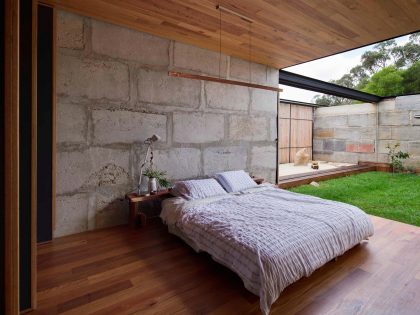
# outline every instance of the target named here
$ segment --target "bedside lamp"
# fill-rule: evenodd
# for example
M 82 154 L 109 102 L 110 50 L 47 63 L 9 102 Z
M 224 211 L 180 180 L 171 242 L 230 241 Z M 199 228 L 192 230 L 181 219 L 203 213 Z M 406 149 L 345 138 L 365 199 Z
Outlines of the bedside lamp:
M 143 170 L 148 158 L 149 153 L 152 151 L 152 155 L 153 153 L 152 146 L 154 142 L 156 142 L 160 140 L 162 138 L 158 135 L 154 134 L 149 138 L 147 138 L 143 143 L 148 145 L 145 157 L 140 169 L 140 176 L 138 186 L 138 190 L 137 192 L 139 196 L 141 193 L 141 187 L 143 174 Z

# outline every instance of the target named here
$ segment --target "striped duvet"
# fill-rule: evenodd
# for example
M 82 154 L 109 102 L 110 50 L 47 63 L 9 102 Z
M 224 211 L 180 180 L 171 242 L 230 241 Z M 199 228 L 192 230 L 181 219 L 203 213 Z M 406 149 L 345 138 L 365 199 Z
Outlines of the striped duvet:
M 164 202 L 161 217 L 169 225 L 169 230 L 182 238 L 197 251 L 204 251 L 210 254 L 214 259 L 237 273 L 243 281 L 246 288 L 260 297 L 260 306 L 263 314 L 268 314 L 271 306 L 287 286 L 305 276 L 309 276 L 312 272 L 334 258 L 340 255 L 373 234 L 373 226 L 368 216 L 358 208 L 347 204 L 289 192 L 281 189 L 266 186 L 252 189 L 241 194 L 232 194 L 198 200 L 186 201 L 179 198 L 168 199 Z

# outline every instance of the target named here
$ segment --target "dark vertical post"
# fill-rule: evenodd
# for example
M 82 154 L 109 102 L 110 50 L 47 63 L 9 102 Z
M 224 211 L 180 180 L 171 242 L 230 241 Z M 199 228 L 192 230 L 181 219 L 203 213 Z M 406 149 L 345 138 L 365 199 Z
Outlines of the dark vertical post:
M 20 311 L 32 308 L 32 231 L 32 193 L 32 151 L 32 99 L 33 89 L 32 74 L 33 70 L 32 55 L 32 37 L 33 33 L 32 16 L 32 1 L 20 0 L 20 31 L 19 52 L 20 56 L 19 60 L 20 66 L 19 71 L 20 75 L 19 84 L 19 168 L 19 214 L 20 266 L 19 275 Z
M 53 143 L 53 82 L 54 78 L 53 73 L 53 53 L 54 49 L 53 44 L 53 8 L 41 5 L 38 5 L 38 26 L 37 81 L 38 81 L 37 92 L 37 172 L 43 176 L 38 176 L 37 191 L 37 242 L 44 242 L 52 240 L 53 212 L 53 184 L 52 180 L 53 150 L 54 143 Z

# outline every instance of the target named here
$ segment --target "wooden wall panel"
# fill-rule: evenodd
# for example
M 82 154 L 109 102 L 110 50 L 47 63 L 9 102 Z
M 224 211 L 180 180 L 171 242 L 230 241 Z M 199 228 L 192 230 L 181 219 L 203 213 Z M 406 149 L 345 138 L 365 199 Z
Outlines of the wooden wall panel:
M 291 105 L 291 110 L 290 117 L 293 119 L 299 119 L 312 120 L 313 110 L 313 108 L 308 106 L 295 105 Z
M 293 163 L 297 151 L 305 147 L 312 158 L 313 117 L 313 108 L 308 106 L 280 103 L 279 108 L 279 140 L 278 145 L 279 159 L 279 163 Z

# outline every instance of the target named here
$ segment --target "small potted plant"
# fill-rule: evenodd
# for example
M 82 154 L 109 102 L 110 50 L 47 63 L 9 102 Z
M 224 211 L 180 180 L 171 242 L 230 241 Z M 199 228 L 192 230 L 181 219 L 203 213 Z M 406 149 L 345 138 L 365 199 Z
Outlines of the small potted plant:
M 169 188 L 170 187 L 170 183 L 168 179 L 166 177 L 166 172 L 149 167 L 150 168 L 147 168 L 143 175 L 147 177 L 148 177 L 149 181 L 148 182 L 148 187 L 149 193 L 153 194 L 157 192 L 158 188 L 158 184 L 161 187 L 165 188 Z

